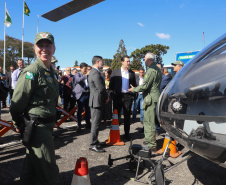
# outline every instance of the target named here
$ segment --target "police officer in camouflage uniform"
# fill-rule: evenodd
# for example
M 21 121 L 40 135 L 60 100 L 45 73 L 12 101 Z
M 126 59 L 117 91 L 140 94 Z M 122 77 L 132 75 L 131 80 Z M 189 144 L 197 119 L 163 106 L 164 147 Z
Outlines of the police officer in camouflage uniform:
M 21 117 L 25 118 L 34 124 L 32 126 L 32 134 L 27 144 L 26 142 L 26 157 L 24 161 L 23 167 L 20 180 L 22 185 L 30 185 L 34 184 L 41 185 L 55 185 L 59 184 L 59 170 L 56 161 L 53 141 L 52 136 L 53 129 L 56 122 L 56 107 L 59 94 L 59 84 L 54 76 L 55 72 L 51 64 L 51 58 L 55 51 L 54 36 L 47 32 L 41 32 L 35 35 L 34 48 L 37 57 L 34 63 L 24 69 L 20 75 L 13 96 L 10 110 L 15 127 L 17 132 L 21 132 L 23 123 Z M 28 124 L 26 124 L 25 131 Z M 24 131 L 23 136 L 26 135 Z
M 157 102 L 159 98 L 160 94 L 160 86 L 162 78 L 161 70 L 156 66 L 155 59 L 155 55 L 152 53 L 147 53 L 145 56 L 145 63 L 147 67 L 147 71 L 144 78 L 143 84 L 137 87 L 130 86 L 133 87 L 129 89 L 129 91 L 134 92 L 143 92 L 144 104 L 143 102 L 144 112 L 144 116 L 143 120 L 144 128 L 145 139 L 145 143 L 148 149 L 150 149 L 153 153 L 156 152 L 156 134 L 155 129 L 156 131 L 155 124 L 155 118 Z

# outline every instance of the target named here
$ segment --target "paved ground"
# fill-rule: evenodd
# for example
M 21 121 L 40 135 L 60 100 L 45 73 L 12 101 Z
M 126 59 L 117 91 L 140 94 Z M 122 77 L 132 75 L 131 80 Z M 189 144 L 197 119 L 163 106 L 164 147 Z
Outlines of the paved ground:
M 76 162 L 79 157 L 86 157 L 88 160 L 89 174 L 92 185 L 135 185 L 140 183 L 132 180 L 135 176 L 135 171 L 129 160 L 125 159 L 114 161 L 112 168 L 108 166 L 108 158 L 110 153 L 113 159 L 122 157 L 128 155 L 129 142 L 125 142 L 125 146 L 111 146 L 105 148 L 107 152 L 101 154 L 89 151 L 88 149 L 89 141 L 89 130 L 82 129 L 81 133 L 76 133 L 76 122 L 67 122 L 62 124 L 63 130 L 56 130 L 54 139 L 56 151 L 57 161 L 60 171 L 60 185 L 70 185 L 75 167 Z M 226 184 L 226 169 L 212 163 L 198 156 L 195 156 L 166 173 L 166 177 L 171 180 L 173 180 L 172 185 L 196 185 L 194 184 L 217 185 Z M 0 138 L 0 185 L 19 185 L 19 177 L 25 152 L 25 149 L 21 143 L 19 135 L 11 131 L 10 131 Z M 133 138 L 133 144 L 141 144 L 144 140 L 144 135 L 138 134 L 138 131 L 142 126 L 137 119 L 137 122 L 131 125 L 131 135 Z M 103 141 L 108 138 L 110 130 L 111 122 L 108 122 L 107 125 L 102 124 L 100 133 L 99 134 L 99 140 Z M 145 181 L 151 184 L 148 178 L 150 174 L 146 168 L 140 168 L 139 175 L 141 181 Z M 164 161 L 164 166 L 168 167 L 180 160 L 184 157 L 182 156 L 176 159 L 169 158 Z M 3 109 L 2 114 L 2 119 L 10 122 L 11 118 L 7 109 Z M 159 147 L 161 148 L 164 137 L 164 132 L 157 139 Z M 120 130 L 122 141 L 123 139 L 123 125 L 121 125 Z M 154 157 L 154 161 L 158 160 L 161 157 Z M 186 149 L 182 149 L 183 153 L 185 153 Z M 142 163 L 141 167 L 146 166 Z

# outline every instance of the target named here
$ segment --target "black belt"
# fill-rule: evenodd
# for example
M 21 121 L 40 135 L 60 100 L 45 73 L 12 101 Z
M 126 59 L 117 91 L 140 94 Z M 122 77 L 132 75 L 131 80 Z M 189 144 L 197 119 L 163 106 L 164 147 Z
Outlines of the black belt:
M 88 91 L 86 91 L 81 94 L 83 95 L 89 95 L 91 93 Z
M 28 119 L 37 120 L 40 124 L 55 123 L 56 123 L 57 120 L 55 115 L 43 118 L 38 115 L 30 114 L 28 114 Z
M 122 95 L 135 95 L 133 93 L 129 92 L 125 93 L 119 93 Z

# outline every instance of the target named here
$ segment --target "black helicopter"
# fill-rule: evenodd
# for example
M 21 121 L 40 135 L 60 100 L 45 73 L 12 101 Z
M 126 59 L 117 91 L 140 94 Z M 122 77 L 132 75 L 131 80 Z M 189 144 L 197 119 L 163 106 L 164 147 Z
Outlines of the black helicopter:
M 184 66 L 173 79 L 165 89 L 161 95 L 158 104 L 157 114 L 161 123 L 170 136 L 177 140 L 181 144 L 197 154 L 223 167 L 226 167 L 226 128 L 225 130 L 226 122 L 226 78 L 226 33 L 206 47 L 201 51 Z

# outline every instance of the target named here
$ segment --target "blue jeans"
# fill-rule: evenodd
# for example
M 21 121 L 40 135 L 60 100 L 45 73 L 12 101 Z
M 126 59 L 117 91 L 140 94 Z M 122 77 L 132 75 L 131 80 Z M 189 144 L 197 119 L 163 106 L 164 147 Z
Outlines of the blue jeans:
M 143 98 L 143 94 L 138 94 L 138 96 L 136 100 L 135 99 L 135 103 L 133 109 L 133 120 L 137 119 L 136 118 L 137 113 L 137 109 L 140 108 L 140 121 L 143 122 L 144 112 L 143 105 L 144 99 Z
M 8 106 L 10 106 L 10 99 L 11 101 L 10 96 L 10 92 L 8 92 L 7 101 Z
M 89 95 L 87 94 L 82 94 L 80 98 L 77 101 L 78 108 L 77 113 L 77 117 L 78 125 L 81 129 L 81 119 L 82 121 L 81 115 L 83 111 L 83 107 L 84 107 L 86 112 L 85 113 L 86 126 L 90 127 L 91 123 L 90 122 L 90 114 L 89 99 Z

